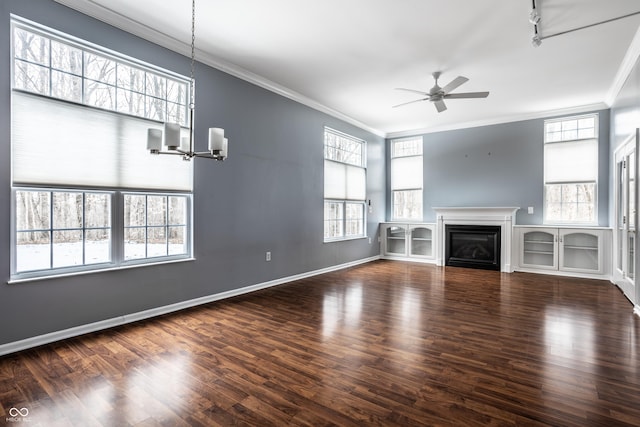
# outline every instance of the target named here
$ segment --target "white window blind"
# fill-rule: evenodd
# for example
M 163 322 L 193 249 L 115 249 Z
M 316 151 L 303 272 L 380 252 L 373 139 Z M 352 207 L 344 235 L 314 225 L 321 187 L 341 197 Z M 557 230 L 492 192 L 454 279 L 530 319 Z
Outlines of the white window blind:
M 324 199 L 355 200 L 363 201 L 366 197 L 366 173 L 364 168 L 343 163 L 325 160 L 324 170 L 325 176 Z
M 423 182 L 423 160 L 422 156 L 412 156 L 410 157 L 400 157 L 392 159 L 391 176 L 391 182 L 392 190 L 417 189 L 422 188 Z
M 13 90 L 12 95 L 12 150 L 13 182 L 17 184 L 40 184 L 66 186 L 82 186 L 192 191 L 193 162 L 184 162 L 173 156 L 151 156 L 146 149 L 147 128 L 161 128 L 161 124 L 153 121 L 21 92 Z
M 545 183 L 551 183 L 576 182 L 588 182 L 597 180 L 598 164 L 598 144 L 596 139 L 587 139 L 583 140 L 579 140 L 545 144 L 544 153 Z

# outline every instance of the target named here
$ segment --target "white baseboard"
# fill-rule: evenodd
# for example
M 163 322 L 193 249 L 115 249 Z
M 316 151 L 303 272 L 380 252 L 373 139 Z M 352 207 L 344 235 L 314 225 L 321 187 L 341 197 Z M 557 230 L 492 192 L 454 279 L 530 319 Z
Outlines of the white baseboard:
M 635 305 L 634 308 L 634 313 L 638 316 L 640 317 L 640 305 Z
M 294 281 L 343 269 L 378 260 L 380 256 L 372 257 L 321 269 L 286 277 L 215 294 L 164 306 L 125 315 L 37 336 L 0 345 L 0 356 L 20 351 L 61 340 L 126 324 L 166 314 L 208 303 L 248 293 Z

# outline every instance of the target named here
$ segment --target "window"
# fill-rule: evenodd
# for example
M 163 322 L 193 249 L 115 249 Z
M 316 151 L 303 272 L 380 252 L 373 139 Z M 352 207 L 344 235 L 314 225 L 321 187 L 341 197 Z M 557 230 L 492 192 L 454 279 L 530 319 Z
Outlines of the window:
M 545 121 L 544 171 L 545 191 L 544 222 L 549 223 L 597 224 L 597 187 L 598 165 L 598 124 L 597 115 L 587 115 L 583 116 Z
M 12 275 L 13 280 L 72 272 L 125 266 L 131 264 L 191 257 L 191 197 L 193 174 L 192 162 L 182 162 L 172 156 L 150 156 L 146 149 L 147 128 L 161 128 L 164 121 L 179 123 L 187 136 L 188 79 L 144 64 L 15 17 L 12 21 L 13 61 L 12 119 L 11 125 L 13 202 Z
M 104 192 L 74 192 L 31 190 L 20 189 L 15 192 L 16 216 L 16 271 L 19 272 L 104 263 L 109 263 L 111 259 L 111 194 Z
M 422 137 L 404 139 L 391 141 L 391 170 L 392 216 L 392 220 L 423 220 L 423 142 Z
M 361 237 L 365 237 L 366 160 L 366 142 L 325 127 L 324 139 L 324 241 L 330 241 Z
M 186 81 L 115 56 L 64 36 L 57 36 L 48 31 L 14 21 L 14 74 L 14 88 L 37 94 L 163 122 L 172 122 L 187 126 L 188 96 L 188 85 Z
M 124 260 L 187 254 L 187 197 L 181 195 L 124 194 Z

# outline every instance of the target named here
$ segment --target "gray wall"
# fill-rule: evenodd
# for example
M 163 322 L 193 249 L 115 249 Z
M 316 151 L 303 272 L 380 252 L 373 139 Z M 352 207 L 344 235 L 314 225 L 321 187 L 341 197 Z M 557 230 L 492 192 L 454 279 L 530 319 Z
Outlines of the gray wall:
M 424 222 L 435 222 L 436 218 L 432 207 L 520 207 L 515 223 L 523 225 L 542 225 L 544 188 L 543 181 L 543 146 L 544 118 L 509 123 L 433 133 L 423 134 L 424 148 Z M 609 110 L 603 110 L 599 112 L 599 154 L 598 221 L 601 226 L 609 226 L 608 206 L 609 200 Z M 534 215 L 526 213 L 529 206 L 534 207 Z M 391 211 L 387 209 L 387 219 L 391 218 Z M 387 150 L 388 159 L 391 153 Z
M 384 139 L 327 115 L 198 63 L 196 74 L 198 82 L 196 124 L 197 149 L 205 150 L 207 127 L 224 127 L 230 140 L 230 158 L 224 163 L 195 159 L 194 220 L 194 254 L 197 261 L 143 267 L 7 285 L 10 274 L 10 214 L 11 187 L 10 164 L 10 12 L 80 38 L 184 75 L 189 75 L 189 59 L 140 39 L 49 0 L 1 0 L 0 5 L 0 69 L 4 70 L 0 78 L 0 243 L 0 344 L 6 343 L 208 295 L 371 257 L 379 253 L 377 238 L 378 223 L 384 219 L 385 191 L 385 146 Z M 323 244 L 323 129 L 325 125 L 368 141 L 367 191 L 374 210 L 368 217 L 367 231 L 373 243 L 365 239 Z M 272 251 L 272 262 L 264 262 L 265 251 Z

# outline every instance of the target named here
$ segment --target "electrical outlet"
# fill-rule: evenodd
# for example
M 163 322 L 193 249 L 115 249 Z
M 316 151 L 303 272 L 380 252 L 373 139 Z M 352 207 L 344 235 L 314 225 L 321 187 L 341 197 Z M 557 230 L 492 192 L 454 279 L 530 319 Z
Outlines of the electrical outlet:
M 534 212 L 534 207 L 530 206 L 528 208 L 528 214 L 533 214 Z
M 368 243 L 371 244 L 372 242 L 372 240 L 370 236 L 368 239 Z
M 271 261 L 271 252 L 269 251 L 267 251 L 265 257 L 266 262 Z

